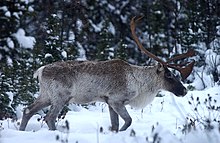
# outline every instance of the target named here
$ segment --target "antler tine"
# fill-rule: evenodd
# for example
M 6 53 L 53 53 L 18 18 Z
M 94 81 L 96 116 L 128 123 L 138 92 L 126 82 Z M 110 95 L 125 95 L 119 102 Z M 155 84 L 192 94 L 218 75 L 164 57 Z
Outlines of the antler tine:
M 135 32 L 136 24 L 136 23 L 142 19 L 144 17 L 142 16 L 140 17 L 135 20 L 136 17 L 133 17 L 130 23 L 130 27 L 132 34 L 132 36 L 134 40 L 138 46 L 140 50 L 151 58 L 155 59 L 157 61 L 163 65 L 166 66 L 167 63 L 165 62 L 161 59 L 156 56 L 148 51 L 149 50 L 146 50 L 140 42 Z
M 192 50 L 188 50 L 187 53 L 181 54 L 170 59 L 166 62 L 168 67 L 175 69 L 179 71 L 183 80 L 187 78 L 189 76 L 193 69 L 193 67 L 195 63 L 194 59 L 193 62 L 189 63 L 188 65 L 186 64 L 170 64 L 168 63 L 176 60 L 178 60 L 183 59 L 189 57 L 195 56 L 195 51 L 191 49 Z
M 167 59 L 167 63 L 177 60 L 182 59 L 189 57 L 195 56 L 195 51 L 192 49 L 191 49 L 186 52 L 188 53 L 184 53 L 174 57 L 168 60 Z
M 167 66 L 171 68 L 175 69 L 179 71 L 183 80 L 184 80 L 189 76 L 193 69 L 195 62 L 195 60 L 192 61 L 192 62 L 187 65 L 183 67 L 179 67 L 184 65 L 176 64 L 168 64 Z

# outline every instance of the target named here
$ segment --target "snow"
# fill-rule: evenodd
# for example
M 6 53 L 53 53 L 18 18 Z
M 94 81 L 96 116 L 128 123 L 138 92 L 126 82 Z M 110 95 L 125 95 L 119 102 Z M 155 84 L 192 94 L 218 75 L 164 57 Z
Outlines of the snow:
M 46 53 L 45 56 L 45 58 L 52 57 L 53 57 L 52 54 L 48 53 Z
M 69 36 L 69 40 L 74 42 L 75 40 L 75 36 L 74 32 L 70 31 Z
M 6 92 L 6 93 L 8 96 L 10 100 L 9 106 L 11 106 L 11 104 L 13 100 L 13 93 L 11 92 Z
M 13 36 L 15 37 L 22 48 L 33 49 L 35 42 L 36 42 L 34 37 L 29 36 L 25 36 L 25 32 L 24 29 L 20 28 L 21 29 L 18 29 L 17 33 L 14 33 Z
M 2 6 L 1 8 L 0 6 L 0 10 L 3 10 L 4 12 L 8 11 L 8 8 L 6 6 Z
M 123 23 L 127 23 L 128 19 L 127 21 L 128 17 L 125 15 L 126 16 L 120 15 L 120 17 Z
M 13 49 L 14 47 L 14 43 L 11 38 L 8 37 L 7 40 L 7 44 L 9 48 Z
M 110 22 L 109 25 L 108 29 L 110 33 L 111 32 L 114 36 L 116 32 L 115 29 L 114 25 Z
M 217 35 L 220 35 L 220 26 L 216 26 L 217 31 Z
M 190 84 L 193 86 L 198 90 L 202 90 L 207 87 L 211 87 L 214 83 L 212 79 L 212 76 L 210 75 L 205 74 L 203 70 L 202 72 L 196 72 L 195 76 L 195 80 Z
M 8 11 L 4 14 L 6 15 L 4 16 L 11 17 L 11 15 L 10 11 Z
M 76 43 L 78 48 L 79 56 L 76 60 L 80 61 L 84 61 L 87 60 L 86 55 L 86 51 L 85 50 L 79 42 Z
M 29 12 L 34 12 L 34 11 L 33 7 L 29 6 L 28 9 Z
M 77 18 L 76 24 L 76 28 L 77 26 L 78 31 L 82 31 L 83 24 L 82 20 L 78 19 Z
M 7 57 L 7 65 L 8 65 L 12 66 L 13 64 L 13 63 L 12 59 L 8 56 Z M 0 57 L 0 59 L 1 59 L 1 58 Z
M 67 52 L 66 51 L 62 51 L 61 54 L 64 58 L 67 58 Z
M 112 5 L 110 4 L 108 4 L 108 8 L 112 11 L 115 11 L 116 8 Z
M 217 69 L 218 73 L 220 73 L 220 65 L 216 67 L 218 68 Z M 0 57 L 0 59 L 1 59 L 1 58 Z
M 19 142 L 26 143 L 32 142 L 33 143 L 52 143 L 61 142 L 61 140 L 67 140 L 72 143 L 78 142 L 79 143 L 110 143 L 114 142 L 125 143 L 131 143 L 138 142 L 136 143 L 147 142 L 160 141 L 160 143 L 208 143 L 206 142 L 216 143 L 220 143 L 220 134 L 217 128 L 211 131 L 203 130 L 202 125 L 197 122 L 196 125 L 197 130 L 192 130 L 191 132 L 183 134 L 183 127 L 187 122 L 186 117 L 196 117 L 196 113 L 193 106 L 188 103 L 190 101 L 192 102 L 199 97 L 201 103 L 201 108 L 198 108 L 198 112 L 202 118 L 207 117 L 219 119 L 219 111 L 216 111 L 212 116 L 203 103 L 207 98 L 208 93 L 212 98 L 217 100 L 216 105 L 220 105 L 220 94 L 219 85 L 214 87 L 209 87 L 202 91 L 189 91 L 185 97 L 177 97 L 168 92 L 161 92 L 166 96 L 160 97 L 156 97 L 153 102 L 141 111 L 132 109 L 130 106 L 127 106 L 128 111 L 131 116 L 133 121 L 131 126 L 126 131 L 117 133 L 109 131 L 110 121 L 107 105 L 103 103 L 97 103 L 95 105 L 90 105 L 86 108 L 72 104 L 70 108 L 74 110 L 68 112 L 64 119 L 58 121 L 57 126 L 58 130 L 54 131 L 49 131 L 43 120 L 37 121 L 42 116 L 38 115 L 34 115 L 29 122 L 26 131 L 18 131 L 20 119 L 16 122 L 14 122 L 8 119 L 1 121 L 2 125 L 0 125 L 0 136 L 1 134 L 0 143 L 15 143 Z M 66 120 L 69 122 L 70 129 L 66 130 L 64 127 Z M 123 125 L 123 120 L 120 118 L 120 126 Z M 56 140 L 57 136 L 59 137 L 59 141 Z M 20 111 L 23 107 L 19 107 Z
M 100 32 L 103 27 L 103 25 L 104 21 L 99 22 L 101 23 L 95 24 L 90 20 L 89 21 L 89 22 L 94 29 L 95 32 Z
M 205 53 L 205 60 L 206 64 L 212 67 L 216 67 L 215 66 L 220 64 L 220 55 L 216 55 L 218 54 L 211 49 L 208 49 Z

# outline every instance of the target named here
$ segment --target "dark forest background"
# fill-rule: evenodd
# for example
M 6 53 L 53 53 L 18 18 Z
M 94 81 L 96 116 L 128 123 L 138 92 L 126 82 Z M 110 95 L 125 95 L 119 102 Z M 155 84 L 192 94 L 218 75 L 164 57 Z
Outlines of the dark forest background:
M 8 117 L 15 117 L 17 105 L 27 105 L 32 103 L 38 91 L 38 85 L 36 80 L 32 78 L 34 71 L 41 66 L 55 61 L 84 59 L 91 60 L 106 60 L 115 58 L 119 58 L 138 65 L 149 65 L 155 63 L 145 55 L 140 52 L 132 38 L 129 25 L 130 21 L 133 16 L 145 16 L 138 25 L 137 32 L 140 40 L 147 49 L 161 58 L 166 59 L 176 54 L 181 54 L 189 49 L 193 49 L 197 52 L 195 58 L 196 64 L 193 73 L 185 82 L 190 84 L 194 81 L 196 76 L 202 80 L 203 88 L 207 88 L 202 75 L 207 75 L 211 77 L 213 84 L 218 84 L 220 75 L 220 0 L 120 0 L 27 0 L 4 0 L 0 2 L 0 101 L 0 119 Z M 20 30 L 24 30 L 25 35 L 35 39 L 35 44 L 31 47 L 27 47 L 20 43 L 15 34 Z

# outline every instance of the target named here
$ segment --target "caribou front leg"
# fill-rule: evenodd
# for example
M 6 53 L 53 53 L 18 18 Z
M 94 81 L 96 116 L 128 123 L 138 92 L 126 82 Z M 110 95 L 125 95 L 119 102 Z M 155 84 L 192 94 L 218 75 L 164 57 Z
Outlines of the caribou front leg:
M 59 99 L 58 97 L 56 101 L 55 99 L 50 108 L 50 109 L 45 118 L 45 120 L 49 128 L 49 130 L 56 130 L 56 126 L 55 125 L 56 119 L 58 116 L 60 112 L 63 108 L 67 102 L 69 100 L 65 99 L 65 100 L 61 98 L 62 96 L 59 97 Z
M 132 119 L 127 111 L 127 110 L 123 104 L 121 103 L 111 103 L 109 104 L 112 108 L 125 122 L 124 124 L 119 131 L 124 131 L 131 125 L 132 121 Z
M 117 113 L 115 112 L 111 106 L 109 106 L 109 110 L 111 122 L 112 127 L 111 125 L 111 130 L 114 131 L 118 132 L 119 128 L 119 117 Z

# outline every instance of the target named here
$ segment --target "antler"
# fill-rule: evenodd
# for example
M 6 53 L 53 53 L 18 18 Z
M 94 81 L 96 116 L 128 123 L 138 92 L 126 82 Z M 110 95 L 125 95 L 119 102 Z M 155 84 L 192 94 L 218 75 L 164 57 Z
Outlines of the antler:
M 155 55 L 151 53 L 143 47 L 143 46 L 140 42 L 135 32 L 136 24 L 139 20 L 143 18 L 143 17 L 144 16 L 140 17 L 139 18 L 135 20 L 135 17 L 133 17 L 130 23 L 131 32 L 133 37 L 133 38 L 141 51 L 143 52 L 151 58 L 155 59 L 155 60 L 164 65 L 167 63 L 165 62 L 161 59 L 159 58 Z
M 167 59 L 167 63 L 181 59 L 183 59 L 189 57 L 195 56 L 195 51 L 191 49 L 186 52 L 188 53 L 182 53 L 184 54 L 177 55 L 174 57 L 168 60 Z
M 155 55 L 151 53 L 143 47 L 143 46 L 140 42 L 135 32 L 136 24 L 139 21 L 144 17 L 142 16 L 135 20 L 136 17 L 133 17 L 130 23 L 130 25 L 132 36 L 137 45 L 138 45 L 139 49 L 151 58 L 155 59 L 157 61 L 163 65 L 165 67 L 169 67 L 179 71 L 181 75 L 182 79 L 186 79 L 190 74 L 192 71 L 195 62 L 193 59 L 193 62 L 184 64 L 169 64 L 170 62 L 182 59 L 186 59 L 185 58 L 194 56 L 195 54 L 194 50 L 189 50 L 187 53 L 181 54 L 170 59 L 166 62 L 159 58 Z
M 193 60 L 193 61 L 187 64 L 182 65 L 180 64 L 167 64 L 167 66 L 174 69 L 179 71 L 183 80 L 187 78 L 191 73 L 193 69 L 195 62 L 195 60 Z

